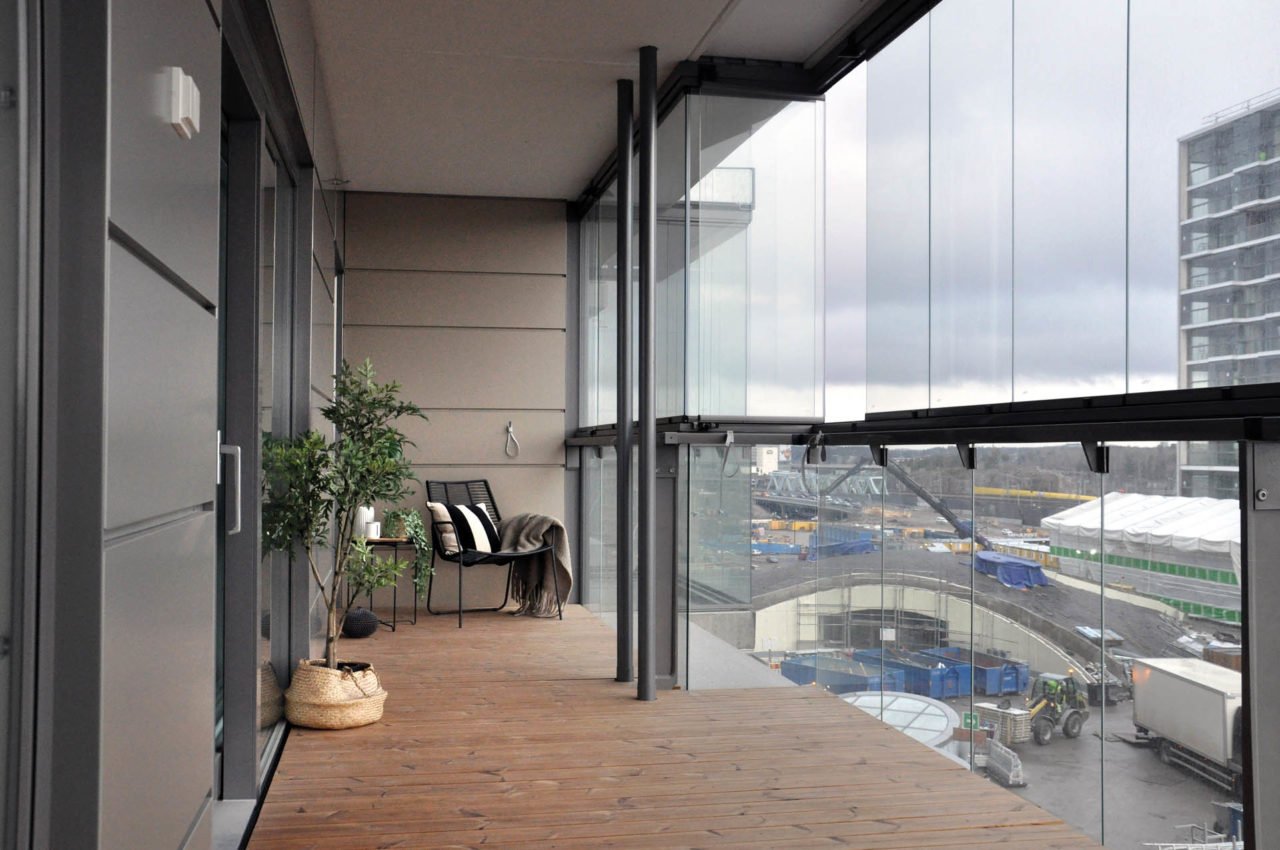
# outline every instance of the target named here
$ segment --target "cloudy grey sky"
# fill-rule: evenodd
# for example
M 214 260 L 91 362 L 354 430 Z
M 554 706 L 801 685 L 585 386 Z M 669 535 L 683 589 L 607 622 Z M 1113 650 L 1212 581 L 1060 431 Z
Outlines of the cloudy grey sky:
M 867 409 L 875 411 L 1162 389 L 1177 386 L 1179 138 L 1201 127 L 1207 115 L 1280 86 L 1279 5 L 1273 0 L 1131 0 L 1129 4 L 1108 0 L 948 0 L 829 94 L 827 121 L 827 417 L 840 420 L 860 415 L 865 371 Z M 855 342 L 865 337 L 866 361 Z

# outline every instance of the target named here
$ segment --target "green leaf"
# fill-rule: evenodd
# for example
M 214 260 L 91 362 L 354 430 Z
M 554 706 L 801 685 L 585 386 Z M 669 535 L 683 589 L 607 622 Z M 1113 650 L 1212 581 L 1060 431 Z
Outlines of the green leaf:
M 348 589 L 363 593 L 392 583 L 407 565 L 374 555 L 354 527 L 357 508 L 379 502 L 400 502 L 412 492 L 410 485 L 415 479 L 404 451 L 410 443 L 394 423 L 406 415 L 428 420 L 417 405 L 399 398 L 401 387 L 397 382 L 378 383 L 369 359 L 353 369 L 345 360 L 335 378 L 334 401 L 321 412 L 335 427 L 336 439 L 330 440 L 312 430 L 293 438 L 263 434 L 263 552 L 286 551 L 292 559 L 298 545 L 304 550 L 317 581 L 322 581 L 315 564 L 318 549 L 332 548 L 335 566 L 321 588 L 330 612 L 331 630 L 339 620 L 335 615 Z M 414 536 L 419 582 L 430 570 L 430 542 L 425 542 L 426 563 L 423 569 L 425 531 L 419 516 Z M 331 667 L 334 661 L 337 635 L 331 634 L 328 643 Z

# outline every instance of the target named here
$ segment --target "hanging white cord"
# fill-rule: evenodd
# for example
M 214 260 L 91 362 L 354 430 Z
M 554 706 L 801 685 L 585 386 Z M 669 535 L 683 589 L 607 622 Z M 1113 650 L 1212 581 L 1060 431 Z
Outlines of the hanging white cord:
M 504 447 L 504 453 L 510 458 L 518 458 L 520 451 L 520 444 L 514 433 L 513 421 L 509 421 L 506 430 L 506 441 Z

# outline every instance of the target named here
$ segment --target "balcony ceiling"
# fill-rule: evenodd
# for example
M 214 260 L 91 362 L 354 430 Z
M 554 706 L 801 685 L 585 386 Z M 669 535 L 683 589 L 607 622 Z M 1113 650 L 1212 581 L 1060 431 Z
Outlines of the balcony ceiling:
M 650 43 L 659 49 L 659 80 L 664 80 L 678 61 L 710 55 L 812 63 L 882 0 L 809 0 L 799 5 L 778 0 L 433 0 L 382 0 L 373 4 L 311 0 L 318 55 L 329 94 L 340 158 L 350 190 L 568 199 L 576 197 L 614 147 L 615 79 L 636 78 L 637 48 Z

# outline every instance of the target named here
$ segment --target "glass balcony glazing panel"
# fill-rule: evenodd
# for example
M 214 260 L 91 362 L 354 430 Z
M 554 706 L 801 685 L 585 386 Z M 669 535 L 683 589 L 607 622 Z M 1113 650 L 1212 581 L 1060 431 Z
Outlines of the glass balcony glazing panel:
M 659 418 L 677 416 L 686 412 L 686 273 L 688 260 L 686 199 L 688 186 L 686 145 L 687 99 L 671 112 L 659 125 L 655 143 L 657 150 L 657 228 L 654 235 L 655 251 L 656 322 L 655 326 L 656 368 L 656 413 Z M 638 223 L 635 256 L 638 270 Z M 634 173 L 638 182 L 638 164 Z
M 890 448 L 884 476 L 883 504 L 873 518 L 879 522 L 882 546 L 881 603 L 870 608 L 879 608 L 878 643 L 853 650 L 853 658 L 873 666 L 880 674 L 886 706 L 894 692 L 904 692 L 946 708 L 947 726 L 930 743 L 973 768 L 981 750 L 973 744 L 980 735 L 973 722 L 973 680 L 968 662 L 976 620 L 973 599 L 974 582 L 972 566 L 973 474 L 964 468 L 953 446 Z
M 813 417 L 821 414 L 822 296 L 822 107 L 821 103 L 695 95 L 688 97 L 690 176 L 689 203 L 688 410 L 691 414 Z
M 752 590 L 751 586 L 750 533 L 751 508 L 750 447 L 721 447 L 693 446 L 690 450 L 687 481 L 688 505 L 690 611 L 701 611 L 741 609 L 750 606 Z
M 949 0 L 931 12 L 929 161 L 930 173 L 930 406 L 941 407 L 1008 401 L 1012 398 L 1013 354 L 1013 203 L 1012 197 L 1013 81 L 1013 5 L 1005 0 Z
M 930 137 L 929 18 L 927 15 L 870 61 L 867 73 L 867 412 L 929 408 L 930 327 L 928 306 L 930 302 Z
M 601 310 L 599 296 L 599 246 L 600 210 L 598 202 L 585 215 L 580 225 L 580 367 L 579 371 L 580 407 L 580 425 L 587 426 L 602 424 L 599 418 L 599 374 Z
M 598 266 L 596 277 L 597 291 L 597 340 L 595 344 L 597 355 L 595 402 L 597 406 L 594 417 L 597 424 L 615 422 L 617 406 L 617 331 L 618 313 L 617 222 L 617 182 L 611 183 L 597 205 L 598 213 L 596 261 Z
M 1169 389 L 1177 385 L 1178 336 L 1167 332 L 1178 320 L 1175 291 L 1256 279 L 1268 274 L 1266 245 L 1249 245 L 1275 231 L 1269 214 L 1263 210 L 1229 212 L 1237 204 L 1257 197 L 1261 173 L 1270 171 L 1269 109 L 1258 97 L 1275 89 L 1280 76 L 1280 63 L 1269 35 L 1280 22 L 1280 9 L 1265 0 L 1241 0 L 1218 7 L 1212 15 L 1197 14 L 1194 0 L 1133 0 L 1129 5 L 1128 259 L 1128 354 L 1130 391 Z M 1196 205 L 1221 196 L 1224 187 L 1231 194 L 1208 211 L 1222 214 L 1178 228 Z M 1198 376 L 1213 385 L 1220 381 L 1235 383 L 1239 376 L 1209 371 Z M 1183 259 L 1184 255 L 1206 251 L 1217 253 Z
M 24 357 L 19 343 L 25 338 L 21 331 L 27 299 L 21 294 L 27 287 L 23 277 L 25 248 L 22 244 L 25 214 L 22 114 L 18 108 L 0 108 L 0 416 L 6 424 L 0 430 L 0 538 L 5 544 L 0 549 L 0 634 L 6 635 L 6 650 L 0 660 L 0 698 L 5 706 L 15 705 L 10 685 L 14 659 L 22 657 L 19 635 L 15 635 L 10 613 L 13 608 L 13 583 L 20 570 L 16 553 L 21 550 L 22 529 L 14 527 L 19 517 L 27 515 L 24 495 L 17 488 L 20 458 L 19 439 L 22 406 L 19 387 Z M 19 3 L 0 3 L 0 90 L 26 100 L 26 88 L 19 85 L 22 19 Z M 9 710 L 0 711 L 0 799 L 9 801 L 15 796 L 9 786 L 11 771 L 9 748 L 12 722 Z M 0 815 L 0 844 L 8 844 L 13 829 L 7 805 Z
M 826 325 L 824 374 L 825 392 L 824 416 L 828 422 L 860 420 L 865 416 L 867 400 L 867 253 L 868 249 L 867 204 L 867 65 L 863 62 L 832 88 L 826 95 L 826 215 L 824 308 Z
M 1060 518 L 1078 515 L 1098 516 L 1101 477 L 1089 471 L 1079 444 L 1039 446 L 978 446 L 975 494 L 979 532 L 986 541 L 974 578 L 977 614 L 974 670 L 988 694 L 977 696 L 979 720 L 990 725 L 994 738 L 1011 740 L 1027 784 L 1013 790 L 1101 842 L 1103 806 L 1109 792 L 1102 773 L 1103 745 L 1097 712 L 1089 704 L 1089 688 L 1101 679 L 1102 650 L 1089 638 L 1103 629 L 1101 558 L 1102 543 L 1095 522 L 1083 521 L 1064 530 Z M 1017 692 L 1007 697 L 1012 708 L 1032 714 L 1005 714 L 999 707 L 1002 699 L 992 692 L 1006 687 Z M 1141 793 L 1141 782 L 1134 780 L 1129 793 Z M 1151 629 L 1158 629 L 1159 616 L 1151 616 Z M 1164 460 L 1172 460 L 1172 446 L 1165 450 Z M 1121 842 L 1110 846 L 1137 846 Z
M 1214 459 L 1232 458 L 1230 471 L 1178 471 L 1169 445 L 1113 445 L 1101 526 L 1106 554 L 1104 600 L 1108 627 L 1118 633 L 1106 648 L 1107 668 L 1117 676 L 1108 704 L 1092 709 L 1103 724 L 1107 802 L 1104 823 L 1107 847 L 1128 847 L 1156 841 L 1230 841 L 1228 802 L 1238 798 L 1244 716 L 1239 710 L 1242 614 L 1240 599 L 1240 552 L 1241 514 L 1234 443 L 1191 444 Z M 1144 729 L 1155 739 L 1151 747 L 1136 749 L 1119 740 Z M 1196 708 L 1197 700 L 1227 683 L 1210 701 L 1216 708 Z M 1178 764 L 1179 746 L 1197 749 Z M 1150 712 L 1170 707 L 1158 721 Z M 1199 824 L 1197 834 L 1177 824 Z
M 1013 348 L 1015 401 L 1122 393 L 1125 386 L 1125 153 L 1116 141 L 1124 137 L 1126 116 L 1125 85 L 1126 12 L 1124 6 L 1107 0 L 1087 0 L 1083 2 L 1018 4 L 1014 18 L 1013 153 Z M 989 309 L 997 314 L 1004 302 L 985 299 Z M 1091 61 L 1078 64 L 1075 59 L 1087 51 Z M 1071 75 L 1061 73 L 1065 66 L 1073 66 Z M 1088 320 L 1073 320 L 1086 310 Z

